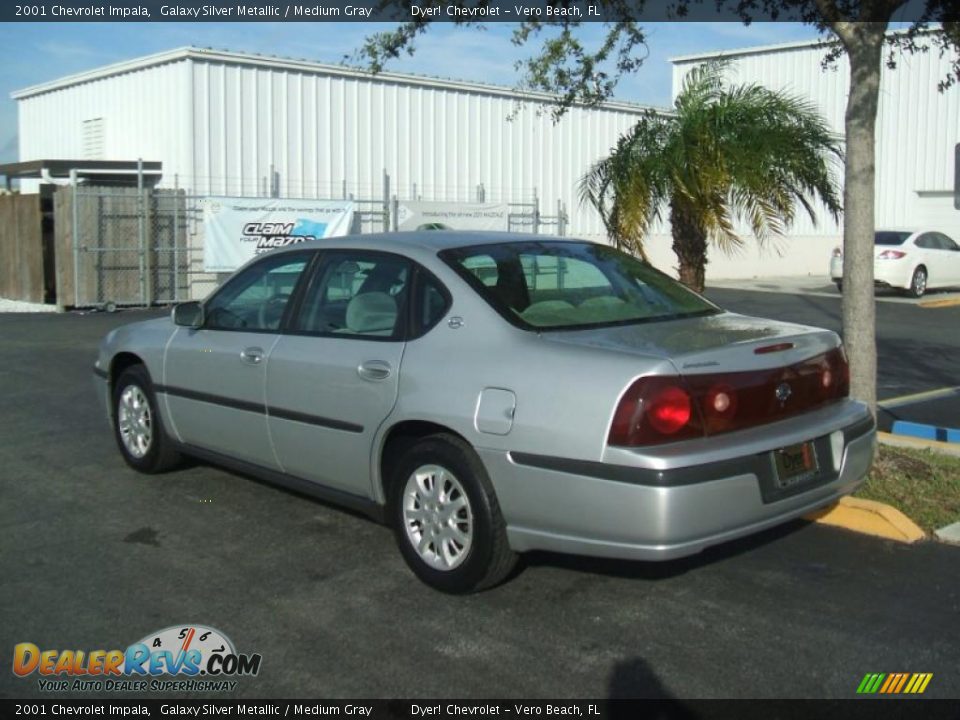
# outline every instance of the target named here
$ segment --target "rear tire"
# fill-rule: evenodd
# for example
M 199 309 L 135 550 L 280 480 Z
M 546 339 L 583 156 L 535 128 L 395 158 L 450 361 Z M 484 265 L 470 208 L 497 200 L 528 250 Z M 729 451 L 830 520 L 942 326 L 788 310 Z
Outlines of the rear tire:
M 923 296 L 926 291 L 928 278 L 926 268 L 922 266 L 918 266 L 915 270 L 912 276 L 910 285 L 907 291 L 910 296 L 914 298 L 919 298 Z
M 842 293 L 843 289 L 843 282 L 838 280 L 839 281 L 835 281 L 835 285 L 836 285 L 838 291 Z
M 114 385 L 112 396 L 112 414 L 115 439 L 124 459 L 130 467 L 142 473 L 155 474 L 171 469 L 181 461 L 181 456 L 170 439 L 165 433 L 158 409 L 149 374 L 143 365 L 133 365 L 122 372 Z
M 482 462 L 470 446 L 460 438 L 449 434 L 438 434 L 423 438 L 402 454 L 392 475 L 390 510 L 396 541 L 404 560 L 422 582 L 445 593 L 464 594 L 491 588 L 504 580 L 514 567 L 517 557 L 509 547 L 505 525 L 494 490 Z

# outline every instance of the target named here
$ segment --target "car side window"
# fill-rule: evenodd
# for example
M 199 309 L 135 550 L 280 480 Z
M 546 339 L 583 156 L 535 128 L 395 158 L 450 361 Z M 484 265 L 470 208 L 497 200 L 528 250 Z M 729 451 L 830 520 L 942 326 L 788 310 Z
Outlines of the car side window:
M 205 304 L 205 328 L 219 330 L 270 331 L 279 330 L 283 315 L 296 286 L 311 257 L 310 253 L 285 253 L 268 257 L 249 267 L 233 278 Z
M 925 233 L 917 238 L 915 241 L 916 246 L 923 249 L 937 249 L 938 245 L 934 239 L 931 233 Z
M 373 253 L 359 251 L 330 253 L 320 270 L 307 289 L 299 312 L 290 329 L 296 332 L 344 337 L 360 336 L 396 339 L 402 334 L 411 272 L 409 261 L 396 255 Z
M 938 242 L 941 249 L 949 251 L 956 251 L 959 249 L 955 242 L 949 237 L 942 233 L 937 233 Z
M 421 269 L 418 286 L 413 333 L 414 337 L 420 337 L 434 327 L 446 314 L 451 304 L 449 293 L 440 282 Z

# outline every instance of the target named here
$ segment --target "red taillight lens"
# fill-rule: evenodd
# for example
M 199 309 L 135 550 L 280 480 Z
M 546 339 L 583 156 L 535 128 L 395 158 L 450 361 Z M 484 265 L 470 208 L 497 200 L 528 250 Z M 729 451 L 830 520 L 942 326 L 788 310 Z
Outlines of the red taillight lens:
M 623 395 L 616 409 L 608 438 L 609 445 L 632 447 L 664 443 L 719 434 L 761 425 L 812 410 L 849 395 L 849 367 L 842 347 L 789 366 L 756 371 L 684 376 L 656 376 L 642 378 L 633 383 Z
M 906 253 L 902 251 L 892 250 L 887 250 L 880 253 L 878 257 L 880 259 L 900 259 L 904 257 Z
M 664 435 L 672 435 L 688 424 L 691 417 L 691 399 L 689 394 L 681 388 L 676 386 L 670 386 L 660 391 L 649 404 L 648 414 L 650 423 L 653 428 Z
M 614 415 L 608 438 L 608 444 L 620 446 L 650 445 L 703 436 L 702 423 L 691 395 L 679 377 L 664 376 L 643 377 L 632 384 L 621 398 Z

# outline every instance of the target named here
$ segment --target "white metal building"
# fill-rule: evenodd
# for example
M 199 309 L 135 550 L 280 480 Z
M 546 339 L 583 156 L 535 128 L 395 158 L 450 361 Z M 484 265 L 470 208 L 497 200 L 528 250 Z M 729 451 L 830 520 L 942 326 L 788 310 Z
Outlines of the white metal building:
M 382 198 L 384 173 L 390 176 L 390 195 L 428 200 L 472 200 L 482 185 L 487 202 L 538 202 L 541 214 L 552 215 L 561 201 L 569 214 L 568 234 L 602 240 L 602 227 L 593 210 L 579 203 L 576 184 L 592 163 L 604 155 L 647 108 L 613 101 L 598 109 L 574 108 L 556 125 L 540 103 L 544 97 L 497 86 L 392 73 L 373 75 L 341 66 L 205 49 L 183 48 L 93 70 L 13 93 L 19 108 L 20 160 L 71 158 L 163 161 L 162 187 L 177 185 L 199 195 L 264 195 L 274 192 L 287 197 L 338 198 L 349 192 L 360 198 Z M 960 239 L 960 214 L 952 206 L 953 148 L 960 140 L 960 88 L 938 93 L 937 82 L 947 74 L 948 62 L 935 52 L 901 57 L 897 71 L 884 70 L 878 124 L 877 162 L 879 226 L 932 226 Z M 814 41 L 674 58 L 674 95 L 687 71 L 699 63 L 722 56 L 729 60 L 732 79 L 787 90 L 812 99 L 841 136 L 849 76 L 844 57 L 829 71 L 820 66 L 826 50 Z M 826 274 L 830 250 L 840 243 L 841 229 L 824 214 L 815 228 L 803 215 L 784 240 L 761 251 L 752 243 L 734 258 L 712 251 L 707 279 Z M 655 265 L 669 271 L 677 263 L 663 230 L 649 239 L 647 250 Z
M 960 241 L 960 212 L 953 207 L 954 147 L 960 140 L 960 88 L 954 87 L 941 94 L 936 85 L 949 73 L 949 61 L 934 50 L 926 53 L 898 55 L 896 71 L 884 67 L 881 80 L 876 142 L 876 222 L 879 227 L 915 228 L 924 227 L 939 230 Z M 831 70 L 821 67 L 827 48 L 816 41 L 695 55 L 673 58 L 673 91 L 676 96 L 686 73 L 702 62 L 721 57 L 729 61 L 729 78 L 736 83 L 759 83 L 770 88 L 794 93 L 812 100 L 839 135 L 843 135 L 849 71 L 845 56 L 839 59 Z M 773 251 L 760 253 L 752 246 L 737 257 L 734 264 L 713 251 L 707 277 L 783 276 L 801 274 L 826 275 L 831 249 L 841 243 L 842 231 L 826 214 L 815 228 L 803 214 L 781 246 L 782 256 Z
M 598 109 L 575 108 L 557 125 L 543 109 L 541 96 L 490 85 L 391 73 L 370 74 L 340 66 L 207 49 L 183 48 L 116 64 L 18 91 L 20 159 L 63 158 L 160 160 L 163 164 L 162 188 L 177 185 L 199 194 L 250 196 L 276 191 L 284 197 L 339 198 L 347 191 L 359 197 L 382 197 L 384 171 L 390 178 L 390 193 L 408 199 L 416 195 L 425 200 L 473 200 L 481 184 L 487 202 L 531 202 L 535 196 L 544 215 L 555 214 L 561 200 L 570 216 L 569 234 L 598 236 L 603 230 L 594 212 L 578 203 L 577 182 L 592 163 L 605 154 L 646 108 L 614 101 Z

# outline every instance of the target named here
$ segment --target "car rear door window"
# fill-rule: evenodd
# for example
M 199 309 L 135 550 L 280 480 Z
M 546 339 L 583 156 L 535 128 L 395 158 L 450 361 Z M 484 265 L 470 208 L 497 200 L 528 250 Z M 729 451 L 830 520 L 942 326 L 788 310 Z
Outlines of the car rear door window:
M 939 249 L 950 251 L 957 251 L 958 247 L 951 238 L 942 233 L 935 233 Z
M 291 326 L 293 332 L 347 337 L 358 336 L 394 339 L 402 336 L 411 271 L 410 262 L 396 255 L 358 251 L 329 253 L 316 276 L 305 292 L 301 307 Z

